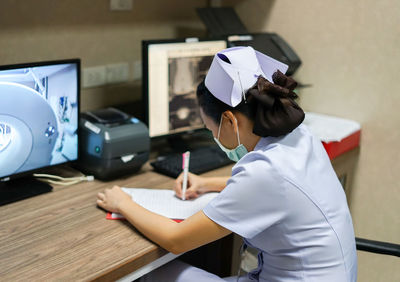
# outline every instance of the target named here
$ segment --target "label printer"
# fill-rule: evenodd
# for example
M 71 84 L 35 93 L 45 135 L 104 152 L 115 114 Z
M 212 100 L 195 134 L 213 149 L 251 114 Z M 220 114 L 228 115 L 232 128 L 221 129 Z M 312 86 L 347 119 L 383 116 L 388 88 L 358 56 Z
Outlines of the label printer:
M 80 154 L 78 164 L 78 168 L 85 173 L 94 175 L 97 179 L 107 180 L 138 171 L 145 162 L 149 159 L 150 143 L 148 128 L 140 120 L 114 108 L 108 108 L 82 113 L 80 120 L 80 146 Z

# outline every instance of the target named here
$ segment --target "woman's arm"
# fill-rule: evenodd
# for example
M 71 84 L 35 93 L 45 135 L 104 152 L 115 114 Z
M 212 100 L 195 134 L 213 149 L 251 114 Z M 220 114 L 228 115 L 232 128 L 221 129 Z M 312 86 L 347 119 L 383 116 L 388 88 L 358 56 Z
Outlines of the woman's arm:
M 177 254 L 185 252 L 221 238 L 231 233 L 231 231 L 217 224 L 211 220 L 201 211 L 179 223 L 160 215 L 154 213 L 142 207 L 136 203 L 124 192 L 119 187 L 115 186 L 111 189 L 108 189 L 103 193 L 98 194 L 97 204 L 108 211 L 121 213 L 130 223 L 148 238 L 170 252 Z
M 205 186 L 208 192 L 219 192 L 223 190 L 226 186 L 227 182 L 228 181 L 230 177 L 209 177 L 205 178 L 206 181 Z

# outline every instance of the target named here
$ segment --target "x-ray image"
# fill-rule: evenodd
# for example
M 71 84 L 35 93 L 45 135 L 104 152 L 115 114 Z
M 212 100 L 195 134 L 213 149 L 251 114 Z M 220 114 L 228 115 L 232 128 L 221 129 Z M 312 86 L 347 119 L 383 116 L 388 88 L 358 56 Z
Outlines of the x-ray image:
M 169 70 L 169 129 L 172 130 L 181 129 L 186 127 L 201 126 L 202 122 L 200 116 L 196 98 L 196 92 L 197 86 L 204 78 L 212 62 L 213 56 L 205 56 L 201 57 L 191 57 L 169 58 L 168 62 Z
M 13 69 L 0 71 L 0 177 L 77 159 L 78 98 L 77 69 L 76 64 L 60 64 L 58 65 L 51 65 Z

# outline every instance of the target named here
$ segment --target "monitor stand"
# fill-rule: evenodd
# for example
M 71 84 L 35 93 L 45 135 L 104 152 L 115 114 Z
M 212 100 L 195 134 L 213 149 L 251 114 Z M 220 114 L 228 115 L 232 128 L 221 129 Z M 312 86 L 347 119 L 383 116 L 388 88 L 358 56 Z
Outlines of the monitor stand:
M 4 182 L 0 182 L 0 206 L 17 201 L 31 197 L 48 192 L 52 191 L 52 186 L 47 183 L 38 180 L 33 177 L 25 177 L 23 178 L 19 178 Z

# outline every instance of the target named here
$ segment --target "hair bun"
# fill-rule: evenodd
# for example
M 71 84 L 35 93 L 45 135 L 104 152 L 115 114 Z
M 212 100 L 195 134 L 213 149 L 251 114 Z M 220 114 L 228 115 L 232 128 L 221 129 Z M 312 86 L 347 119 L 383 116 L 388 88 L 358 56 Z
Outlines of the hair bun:
M 289 133 L 303 122 L 305 116 L 304 112 L 297 104 L 294 100 L 298 97 L 293 91 L 297 85 L 297 82 L 293 79 L 287 76 L 278 70 L 272 76 L 274 84 L 261 76 L 259 77 L 255 86 L 248 91 L 249 95 L 257 101 L 255 121 L 254 122 L 253 133 L 259 136 L 265 137 L 268 136 L 280 136 Z
M 292 91 L 297 87 L 297 82 L 292 78 L 287 76 L 280 71 L 278 69 L 272 76 L 273 82 L 278 85 L 288 89 Z

